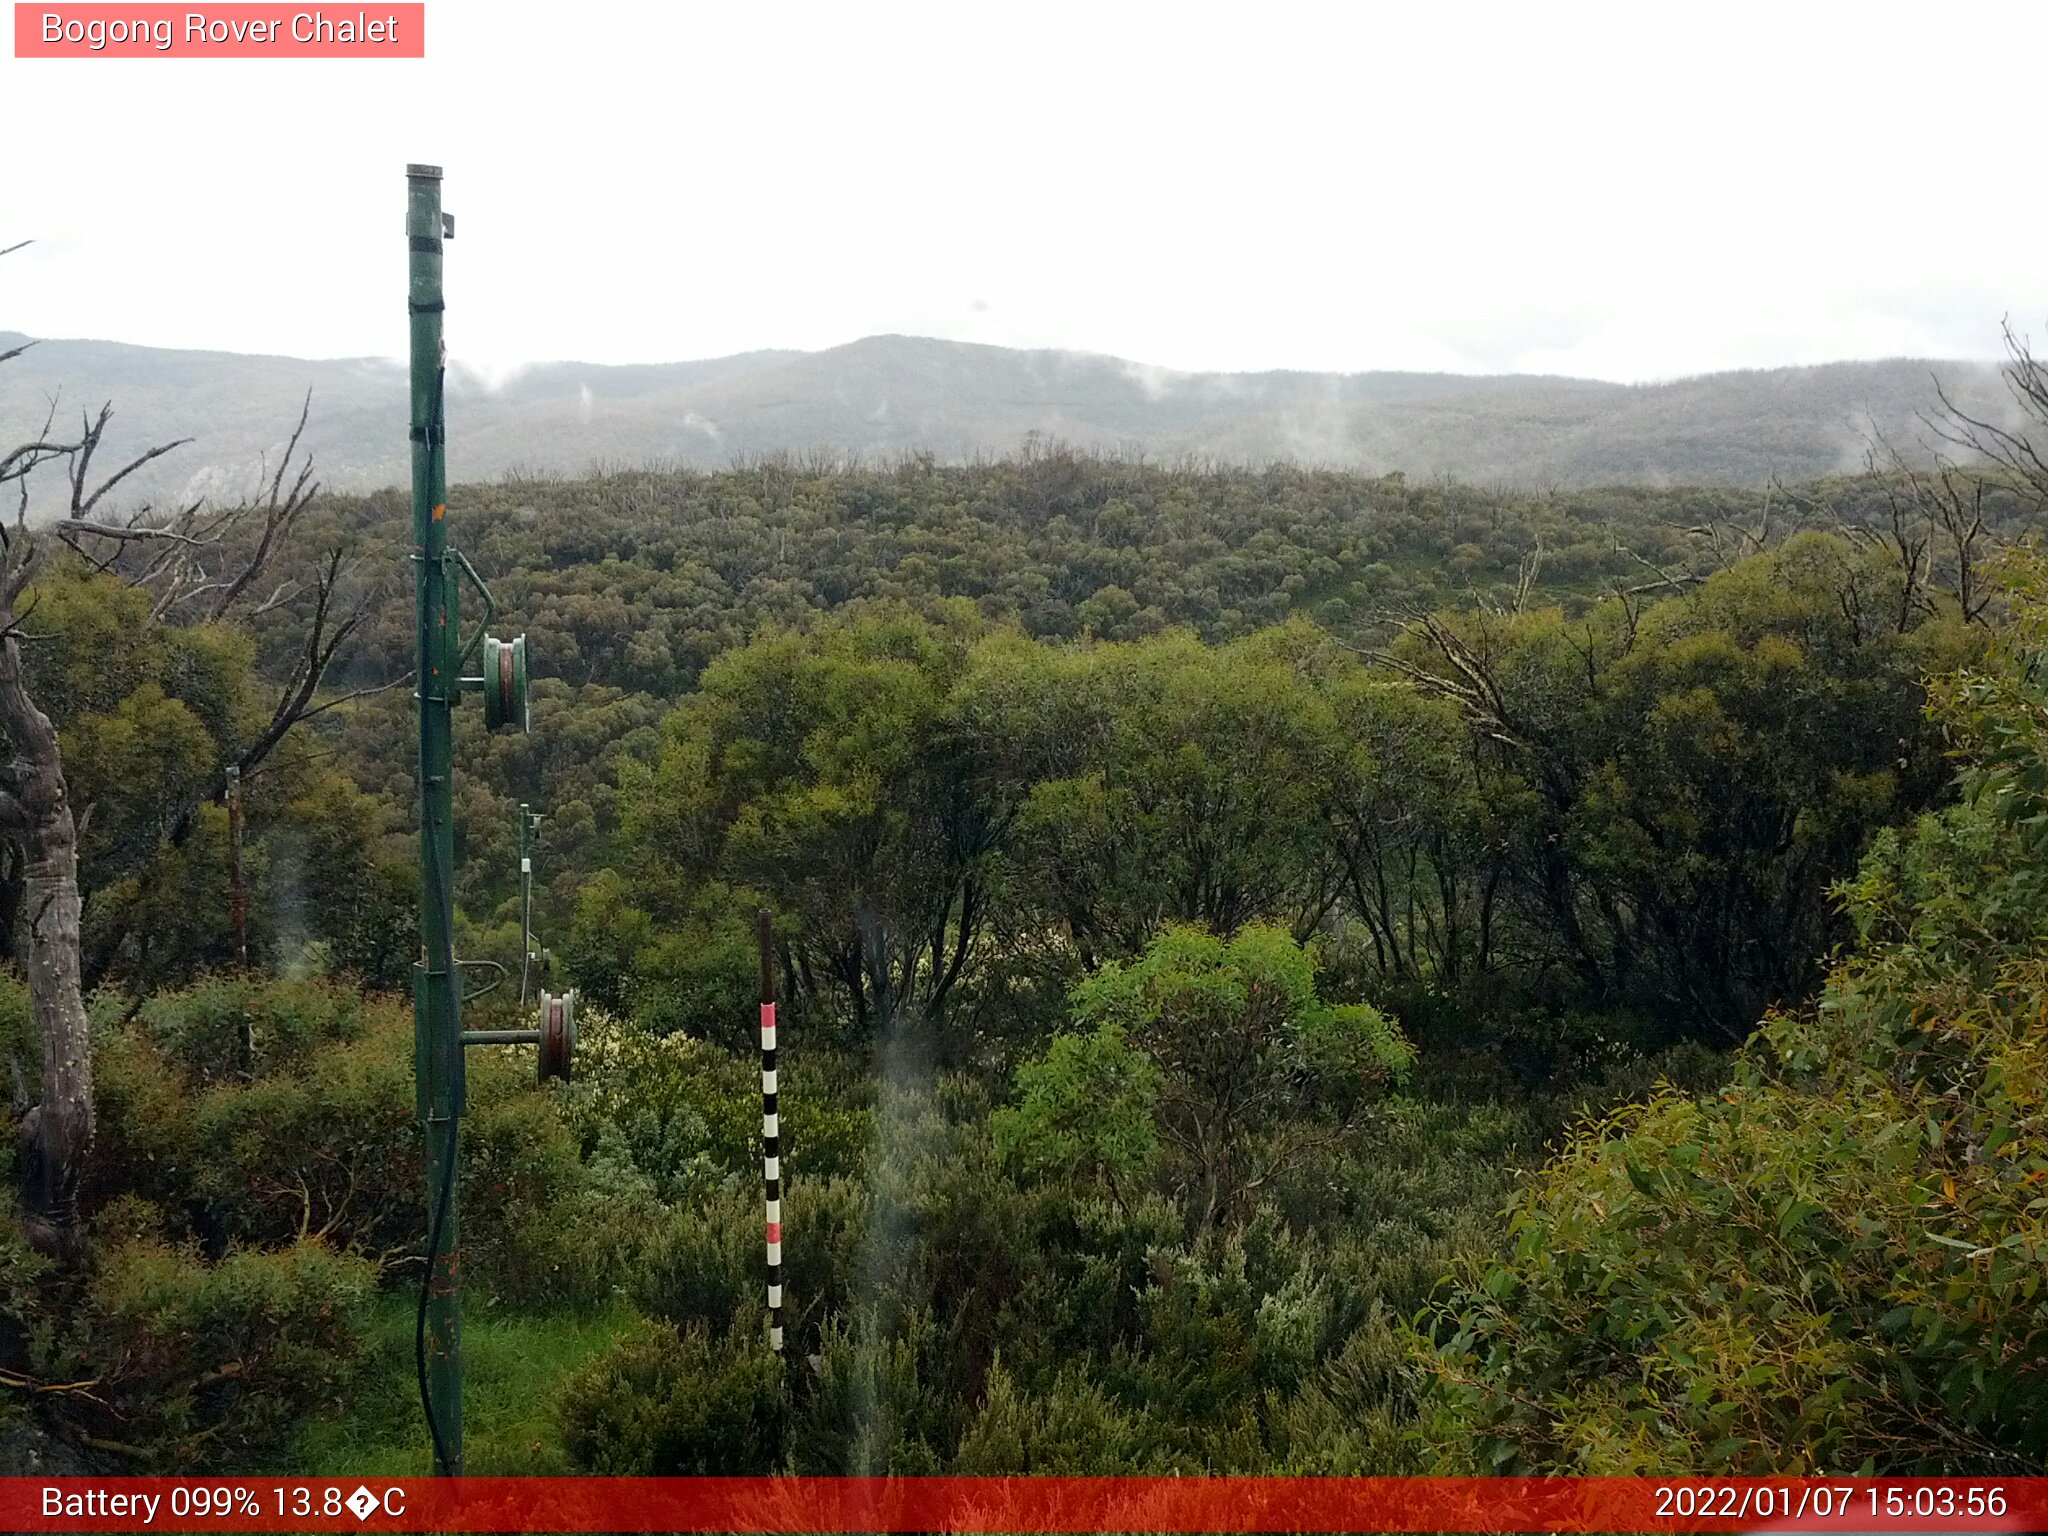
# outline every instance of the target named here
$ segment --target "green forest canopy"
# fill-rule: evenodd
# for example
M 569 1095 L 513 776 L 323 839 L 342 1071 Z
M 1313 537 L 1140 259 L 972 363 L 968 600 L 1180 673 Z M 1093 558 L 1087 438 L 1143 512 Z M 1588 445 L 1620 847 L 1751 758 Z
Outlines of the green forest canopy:
M 1978 544 L 1910 552 L 1876 478 L 1753 493 L 1652 490 L 1521 496 L 1303 471 L 1172 470 L 1052 451 L 973 468 L 749 469 L 466 488 L 450 499 L 462 541 L 533 638 L 535 732 L 489 739 L 465 716 L 459 740 L 463 953 L 516 960 L 512 806 L 541 808 L 542 930 L 591 1009 L 578 1083 L 536 1094 L 514 1060 L 479 1067 L 466 1213 L 474 1288 L 516 1329 L 570 1316 L 609 1320 L 547 1386 L 550 1464 L 610 1471 L 888 1470 L 1930 1470 L 2037 1464 L 2043 1441 L 2028 1191 L 2043 1150 L 2027 1092 L 2035 875 L 2037 579 L 2021 564 L 1987 597 Z M 379 1310 L 418 1269 L 420 1166 L 399 1000 L 413 952 L 409 698 L 371 692 L 296 735 L 248 789 L 255 975 L 234 976 L 222 813 L 193 799 L 261 719 L 294 640 L 286 611 L 237 627 L 156 623 L 132 592 L 74 562 L 43 577 L 31 665 L 57 719 L 86 826 L 87 933 L 102 1071 L 92 1265 L 57 1286 L 12 1238 L 1 1364 L 39 1380 L 105 1378 L 98 1399 L 52 1405 L 66 1433 L 126 1445 L 127 1465 L 258 1467 L 310 1454 L 282 1400 L 302 1380 L 365 1458 L 420 1454 Z M 773 906 L 785 993 L 792 1370 L 760 1345 L 755 1090 L 743 1052 L 752 979 L 748 915 Z M 350 551 L 366 619 L 336 694 L 403 677 L 411 648 L 404 508 L 382 496 L 326 501 L 303 537 Z M 26 1011 L 12 993 L 0 1015 L 18 1070 L 33 1071 Z M 2026 497 L 1994 487 L 1988 532 L 2029 528 Z M 1646 1103 L 1560 1140 L 1580 1110 Z M 1592 1273 L 1616 1300 L 1589 1315 Z

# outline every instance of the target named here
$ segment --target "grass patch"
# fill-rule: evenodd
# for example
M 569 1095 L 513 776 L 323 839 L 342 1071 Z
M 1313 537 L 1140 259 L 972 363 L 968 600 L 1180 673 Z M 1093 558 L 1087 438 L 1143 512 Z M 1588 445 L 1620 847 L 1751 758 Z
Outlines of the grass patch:
M 557 1407 L 561 1385 L 587 1360 L 609 1347 L 636 1321 L 632 1313 L 623 1309 L 587 1317 L 472 1314 L 464 1319 L 464 1471 L 471 1475 L 555 1475 L 571 1473 L 563 1451 Z M 374 1358 L 345 1412 L 306 1420 L 292 1444 L 289 1470 L 296 1476 L 425 1476 L 431 1472 L 430 1446 L 418 1394 L 414 1358 L 415 1300 L 400 1293 L 380 1302 L 371 1343 Z

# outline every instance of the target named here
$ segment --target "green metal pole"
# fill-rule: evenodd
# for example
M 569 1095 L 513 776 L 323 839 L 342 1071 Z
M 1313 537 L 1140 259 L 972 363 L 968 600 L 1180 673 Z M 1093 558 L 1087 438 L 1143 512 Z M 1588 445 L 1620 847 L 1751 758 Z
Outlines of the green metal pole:
M 460 1122 L 465 1097 L 460 1025 L 460 981 L 452 950 L 453 862 L 451 759 L 452 709 L 459 695 L 457 622 L 446 539 L 441 174 L 439 167 L 411 165 L 407 167 L 412 460 L 420 743 L 421 924 L 423 953 L 415 974 L 417 1106 L 426 1131 L 431 1262 L 422 1307 L 424 1393 L 437 1475 L 460 1476 L 462 1466 L 459 1178 Z

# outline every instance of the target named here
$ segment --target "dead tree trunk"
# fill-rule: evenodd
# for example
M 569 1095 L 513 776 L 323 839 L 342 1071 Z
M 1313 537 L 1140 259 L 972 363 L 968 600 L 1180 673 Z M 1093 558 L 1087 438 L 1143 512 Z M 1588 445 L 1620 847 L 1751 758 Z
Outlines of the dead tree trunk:
M 0 802 L 0 823 L 21 858 L 23 882 L 20 945 L 35 1022 L 43 1044 L 40 1102 L 27 1113 L 20 1128 L 20 1170 L 26 1234 L 38 1247 L 72 1261 L 79 1251 L 78 1188 L 95 1132 L 90 1041 L 80 979 L 80 895 L 77 860 L 77 826 L 70 806 L 56 731 L 24 687 L 18 639 L 10 633 L 0 641 L 0 726 L 14 750 Z

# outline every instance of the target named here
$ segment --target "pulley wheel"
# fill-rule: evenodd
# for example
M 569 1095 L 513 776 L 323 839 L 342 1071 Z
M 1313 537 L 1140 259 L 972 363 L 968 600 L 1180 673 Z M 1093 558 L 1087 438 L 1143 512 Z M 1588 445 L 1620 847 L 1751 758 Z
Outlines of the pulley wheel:
M 523 731 L 528 728 L 528 681 L 524 635 L 506 642 L 487 635 L 483 643 L 483 695 L 486 726 L 491 729 L 510 727 Z
M 540 1081 L 570 1081 L 575 1038 L 572 993 L 557 994 L 542 992 L 541 997 L 540 1037 L 538 1052 L 538 1076 Z

